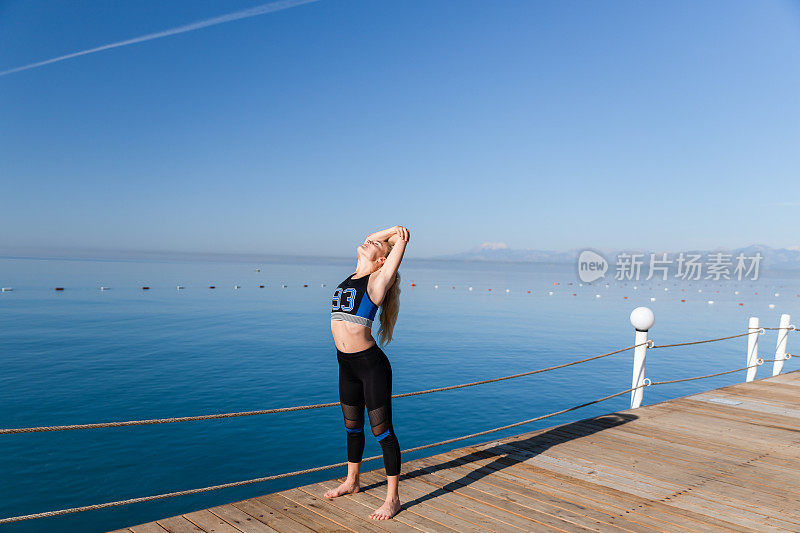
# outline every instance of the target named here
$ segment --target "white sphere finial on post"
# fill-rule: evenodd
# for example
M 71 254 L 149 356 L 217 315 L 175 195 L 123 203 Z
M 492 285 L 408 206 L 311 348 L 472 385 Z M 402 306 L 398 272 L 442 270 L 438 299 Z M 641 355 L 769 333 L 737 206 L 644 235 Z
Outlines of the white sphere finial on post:
M 630 319 L 631 323 L 637 331 L 642 331 L 646 332 L 653 327 L 655 319 L 653 311 L 646 307 L 637 307 L 631 312 Z
M 631 408 L 637 408 L 641 406 L 643 395 L 643 390 L 647 344 L 648 330 L 654 325 L 655 319 L 653 311 L 646 307 L 637 307 L 632 312 L 630 316 L 630 321 L 636 330 L 635 341 L 633 372 L 631 398 Z

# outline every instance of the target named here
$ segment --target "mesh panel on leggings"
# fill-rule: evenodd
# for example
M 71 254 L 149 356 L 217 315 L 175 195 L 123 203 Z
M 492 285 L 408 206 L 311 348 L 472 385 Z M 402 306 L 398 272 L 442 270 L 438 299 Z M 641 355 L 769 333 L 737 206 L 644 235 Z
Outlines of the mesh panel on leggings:
M 368 411 L 368 413 L 373 433 L 376 436 L 385 432 L 389 427 L 390 423 L 388 413 L 388 406 L 382 406 Z
M 341 406 L 344 418 L 349 422 L 354 422 L 358 423 L 350 428 L 360 427 L 363 426 L 363 415 L 364 409 L 363 405 L 361 406 L 355 406 L 349 405 L 342 403 Z

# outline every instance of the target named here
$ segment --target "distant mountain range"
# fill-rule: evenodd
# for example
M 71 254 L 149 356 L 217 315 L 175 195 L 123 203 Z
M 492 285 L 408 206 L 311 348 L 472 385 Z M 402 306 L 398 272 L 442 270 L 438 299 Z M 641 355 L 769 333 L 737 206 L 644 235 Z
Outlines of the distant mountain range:
M 486 242 L 476 247 L 460 253 L 434 257 L 433 259 L 468 261 L 525 262 L 548 263 L 564 263 L 575 264 L 580 253 L 587 248 L 556 251 L 529 249 L 513 249 L 504 243 L 494 242 Z M 747 257 L 754 256 L 758 251 L 763 257 L 761 264 L 762 268 L 793 269 L 800 269 L 800 247 L 776 248 L 758 244 L 734 249 L 692 250 L 667 251 L 669 259 L 677 259 L 679 252 L 690 253 L 701 253 L 704 257 L 709 253 L 721 252 L 733 254 L 734 258 L 740 253 L 744 253 Z M 594 249 L 612 263 L 622 250 L 614 250 Z M 623 250 L 627 253 L 663 253 L 666 251 Z

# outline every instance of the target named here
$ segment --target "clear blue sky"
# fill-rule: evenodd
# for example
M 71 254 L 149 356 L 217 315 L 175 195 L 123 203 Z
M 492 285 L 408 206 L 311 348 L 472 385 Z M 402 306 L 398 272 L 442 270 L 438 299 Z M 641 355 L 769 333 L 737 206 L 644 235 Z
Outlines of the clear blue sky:
M 800 4 L 780 1 L 661 2 L 487 1 L 402 1 L 323 0 L 289 9 L 97 53 L 0 76 L 0 250 L 78 248 L 349 255 L 366 233 L 399 223 L 411 227 L 413 255 L 421 257 L 461 251 L 486 241 L 502 241 L 515 248 L 634 247 L 677 250 L 763 243 L 779 247 L 800 245 Z M 0 0 L 0 71 L 264 4 L 250 1 L 142 1 Z

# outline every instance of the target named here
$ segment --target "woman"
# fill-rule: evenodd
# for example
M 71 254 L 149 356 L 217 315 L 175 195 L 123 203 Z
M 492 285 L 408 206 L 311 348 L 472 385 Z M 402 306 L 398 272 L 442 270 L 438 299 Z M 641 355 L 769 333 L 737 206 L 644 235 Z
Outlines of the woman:
M 388 359 L 371 334 L 371 327 L 377 308 L 381 309 L 378 336 L 383 346 L 391 341 L 399 306 L 400 276 L 397 271 L 410 237 L 409 230 L 401 225 L 369 235 L 363 244 L 358 247 L 356 271 L 341 283 L 334 291 L 331 314 L 331 329 L 336 347 L 339 367 L 339 394 L 347 434 L 348 477 L 338 488 L 325 492 L 325 497 L 332 498 L 359 491 L 360 465 L 365 444 L 364 427 L 364 412 L 366 408 L 372 432 L 381 445 L 387 478 L 387 494 L 384 504 L 368 516 L 377 520 L 392 518 L 400 509 L 398 488 L 400 469 L 400 447 L 392 426 L 391 407 L 392 370 Z

